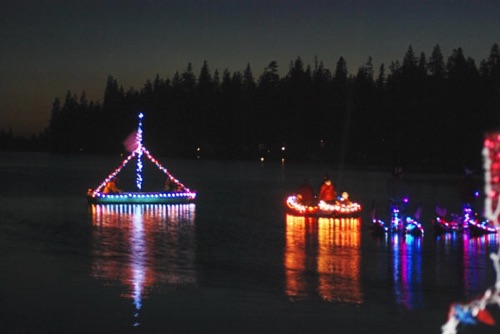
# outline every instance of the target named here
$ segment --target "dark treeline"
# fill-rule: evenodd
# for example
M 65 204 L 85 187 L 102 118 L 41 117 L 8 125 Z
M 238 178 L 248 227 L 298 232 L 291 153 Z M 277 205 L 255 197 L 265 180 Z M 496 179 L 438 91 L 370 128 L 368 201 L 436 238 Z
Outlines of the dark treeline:
M 0 151 L 43 151 L 47 149 L 46 142 L 46 138 L 44 134 L 34 135 L 28 138 L 23 136 L 15 136 L 11 128 L 6 131 L 2 129 L 0 132 Z
M 194 73 L 191 64 L 183 71 L 166 80 L 157 75 L 154 80 L 147 80 L 140 91 L 131 88 L 126 92 L 111 75 L 107 80 L 102 104 L 87 100 L 84 92 L 79 97 L 68 92 L 64 101 L 55 98 L 49 126 L 42 137 L 48 150 L 57 152 L 115 153 L 123 150 L 122 141 L 137 127 L 137 112 L 144 112 L 145 144 L 154 155 L 189 158 L 200 154 L 202 158 L 219 159 L 257 159 L 261 154 L 273 159 L 285 155 L 288 160 L 319 160 L 337 163 L 392 166 L 396 164 L 420 170 L 461 170 L 464 166 L 480 169 L 482 143 L 485 131 L 498 128 L 500 124 L 500 53 L 498 45 L 494 43 L 488 57 L 478 65 L 458 47 L 446 59 L 437 44 L 428 59 L 424 53 L 416 54 L 410 45 L 402 61 L 393 61 L 387 69 L 383 64 L 375 70 L 370 57 L 355 75 L 349 75 L 345 58 L 339 59 L 333 72 L 317 60 L 311 65 L 304 64 L 300 57 L 290 63 L 286 75 L 280 77 L 277 62 L 273 61 L 256 77 L 249 64 L 242 72 L 212 71 L 205 61 L 199 73 Z

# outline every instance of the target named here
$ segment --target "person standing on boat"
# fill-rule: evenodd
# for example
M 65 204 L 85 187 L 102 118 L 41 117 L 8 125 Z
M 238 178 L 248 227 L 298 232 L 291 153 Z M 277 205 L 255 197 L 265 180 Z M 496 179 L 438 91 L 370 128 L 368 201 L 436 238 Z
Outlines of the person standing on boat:
M 332 182 L 328 176 L 326 176 L 325 175 L 323 184 L 321 186 L 318 198 L 319 198 L 320 202 L 322 200 L 326 202 L 333 202 L 336 200 L 337 194 Z
M 387 185 L 387 190 L 389 201 L 392 203 L 400 204 L 404 203 L 409 196 L 409 192 L 405 178 L 403 167 L 396 165 L 393 170 L 391 176 L 388 180 Z
M 118 193 L 122 191 L 117 187 L 118 179 L 119 178 L 115 177 L 109 181 L 104 188 L 103 191 L 104 194 L 109 194 Z
M 461 202 L 462 206 L 472 207 L 479 195 L 479 187 L 474 178 L 473 171 L 466 167 L 464 170 L 464 174 L 461 180 L 459 187 L 459 195 Z
M 305 205 L 310 205 L 313 203 L 314 197 L 314 191 L 307 178 L 305 178 L 302 183 L 299 187 L 297 192 L 297 196 L 301 203 Z

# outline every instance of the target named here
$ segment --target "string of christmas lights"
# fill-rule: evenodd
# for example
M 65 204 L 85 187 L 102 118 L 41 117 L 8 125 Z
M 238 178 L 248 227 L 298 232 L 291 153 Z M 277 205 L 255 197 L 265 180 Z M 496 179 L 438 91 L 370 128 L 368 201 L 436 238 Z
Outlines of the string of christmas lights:
M 142 183 L 143 179 L 142 175 L 143 167 L 142 158 L 143 152 L 142 147 L 142 125 L 143 113 L 140 113 L 138 116 L 139 119 L 138 128 L 136 135 L 137 149 L 135 150 L 138 150 L 137 155 L 136 181 L 136 185 L 139 192 L 142 188 Z
M 144 165 L 142 161 L 142 156 L 144 155 L 161 171 L 167 176 L 169 181 L 174 183 L 177 189 L 181 189 L 184 193 L 188 193 L 191 197 L 194 193 L 176 178 L 156 159 L 150 153 L 142 144 L 143 133 L 142 126 L 142 120 L 145 114 L 141 113 L 138 115 L 139 121 L 135 139 L 135 148 L 129 156 L 123 160 L 119 167 L 109 174 L 100 185 L 91 192 L 92 197 L 100 196 L 100 193 L 109 182 L 114 179 L 129 162 L 137 156 L 136 175 L 136 185 L 138 190 L 141 191 L 143 179 L 143 171 Z
M 323 201 L 319 201 L 318 205 L 305 205 L 300 202 L 299 198 L 295 195 L 290 195 L 286 200 L 286 204 L 291 210 L 296 212 L 300 214 L 314 214 L 320 212 L 327 214 L 352 214 L 357 213 L 361 211 L 361 205 L 355 202 L 351 202 L 347 200 L 348 194 L 344 192 L 345 197 L 341 197 L 333 204 L 329 204 Z
M 496 281 L 492 288 L 487 289 L 483 295 L 465 304 L 457 303 L 451 305 L 448 316 L 448 320 L 442 327 L 442 334 L 456 334 L 461 327 L 481 323 L 492 326 L 496 325 L 496 321 L 490 312 L 492 306 L 500 307 L 500 241 L 497 241 L 497 253 L 491 253 L 490 255 L 496 274 Z M 498 229 L 500 226 L 500 132 L 493 132 L 486 135 L 482 153 L 485 178 L 485 217 Z
M 122 161 L 121 165 L 108 175 L 104 180 L 97 188 L 92 191 L 92 196 L 94 197 L 99 193 L 100 193 L 103 188 L 120 173 L 121 170 L 136 156 L 137 152 L 138 151 L 133 151 L 127 158 Z

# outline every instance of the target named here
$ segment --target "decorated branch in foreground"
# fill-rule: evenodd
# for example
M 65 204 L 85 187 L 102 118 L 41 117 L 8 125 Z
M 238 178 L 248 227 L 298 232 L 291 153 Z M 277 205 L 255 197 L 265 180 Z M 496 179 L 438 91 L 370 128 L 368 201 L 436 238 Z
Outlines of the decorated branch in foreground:
M 442 334 L 456 334 L 461 327 L 481 323 L 492 326 L 496 325 L 496 321 L 491 312 L 495 306 L 498 313 L 500 305 L 500 248 L 497 244 L 497 253 L 490 254 L 496 273 L 496 281 L 494 285 L 485 291 L 483 295 L 475 299 L 468 303 L 458 303 L 451 305 L 448 316 L 448 320 L 442 327 Z M 485 217 L 494 224 L 497 229 L 500 227 L 500 131 L 488 133 L 485 137 L 483 151 L 485 194 Z

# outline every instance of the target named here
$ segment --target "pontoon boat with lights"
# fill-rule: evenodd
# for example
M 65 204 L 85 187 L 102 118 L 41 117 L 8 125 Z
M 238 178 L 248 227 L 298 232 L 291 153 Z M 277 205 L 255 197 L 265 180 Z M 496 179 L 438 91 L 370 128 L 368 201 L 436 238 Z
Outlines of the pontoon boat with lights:
M 139 117 L 139 123 L 135 138 L 134 148 L 132 152 L 126 159 L 122 161 L 121 165 L 106 177 L 106 178 L 97 188 L 88 190 L 87 195 L 88 202 L 92 204 L 182 204 L 195 202 L 196 192 L 189 189 L 177 179 L 151 155 L 147 149 L 142 144 L 142 119 L 144 115 L 140 112 Z M 166 177 L 166 184 L 170 185 L 169 190 L 157 192 L 142 192 L 143 170 L 142 158 L 144 154 Z M 130 192 L 126 191 L 120 191 L 108 192 L 107 187 L 118 175 L 127 164 L 135 157 L 137 161 L 136 174 L 136 183 L 137 191 Z
M 328 216 L 340 217 L 357 216 L 361 211 L 361 205 L 358 203 L 350 201 L 349 196 L 345 191 L 334 203 L 328 203 L 324 201 L 320 201 L 314 204 L 308 205 L 302 203 L 297 195 L 294 194 L 287 197 L 286 204 L 288 211 L 294 215 L 307 216 L 330 217 Z
M 409 198 L 404 198 L 400 200 L 390 202 L 390 219 L 387 223 L 383 220 L 377 217 L 374 208 L 372 212 L 372 219 L 370 227 L 371 230 L 374 235 L 384 235 L 387 233 L 392 233 L 396 234 L 400 233 L 419 237 L 424 235 L 424 230 L 423 226 L 420 222 L 421 208 L 418 208 L 414 215 L 409 215 L 407 212 L 407 206 L 409 202 Z

